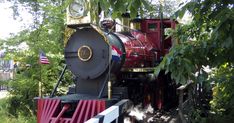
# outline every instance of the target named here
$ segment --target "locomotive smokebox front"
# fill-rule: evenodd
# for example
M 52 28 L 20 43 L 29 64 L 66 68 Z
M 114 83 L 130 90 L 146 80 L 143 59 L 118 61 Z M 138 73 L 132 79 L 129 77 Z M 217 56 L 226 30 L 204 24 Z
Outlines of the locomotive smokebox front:
M 65 48 L 65 59 L 68 66 L 68 67 L 74 75 L 81 79 L 89 80 L 90 79 L 94 79 L 98 77 L 105 72 L 107 68 L 110 61 L 109 52 L 110 49 L 108 44 L 105 40 L 105 38 L 92 28 L 85 28 L 83 29 L 77 29 L 75 33 L 71 36 Z
M 123 50 L 123 46 L 122 48 L 120 42 L 122 41 L 112 34 L 107 35 L 103 32 L 95 29 L 91 27 L 89 27 L 85 28 L 77 29 L 75 33 L 74 32 L 68 41 L 65 48 L 65 60 L 68 67 L 71 71 L 76 77 L 76 87 L 75 92 L 81 94 L 88 94 L 93 96 L 97 96 L 100 95 L 101 90 L 105 96 L 107 89 L 105 85 L 108 80 L 108 72 L 109 72 L 111 68 L 116 69 L 121 67 L 117 67 L 120 66 L 122 62 L 121 60 L 117 62 L 116 61 L 112 61 L 112 47 L 115 42 L 116 46 L 114 46 Z M 109 65 L 110 63 L 112 67 L 109 69 Z

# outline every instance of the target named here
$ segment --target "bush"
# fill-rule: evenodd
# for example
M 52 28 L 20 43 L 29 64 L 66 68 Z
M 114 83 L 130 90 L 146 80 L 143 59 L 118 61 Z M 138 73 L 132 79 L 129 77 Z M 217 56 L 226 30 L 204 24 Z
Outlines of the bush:
M 214 82 L 215 82 L 215 84 L 213 88 L 213 98 L 210 102 L 212 111 L 214 115 L 211 115 L 211 119 L 214 119 L 214 121 L 219 122 L 226 122 L 233 121 L 234 119 L 234 90 L 233 92 L 234 84 L 234 70 L 233 65 L 227 64 L 223 65 L 214 73 L 214 75 L 211 80 Z
M 9 113 L 8 112 L 10 103 L 9 105 L 9 98 L 3 98 L 5 99 L 1 99 L 0 102 L 0 120 L 1 120 L 0 122 L 3 123 L 36 123 L 36 117 L 34 116 L 30 116 L 26 117 L 21 114 L 18 115 L 18 117 L 16 117 L 12 115 Z

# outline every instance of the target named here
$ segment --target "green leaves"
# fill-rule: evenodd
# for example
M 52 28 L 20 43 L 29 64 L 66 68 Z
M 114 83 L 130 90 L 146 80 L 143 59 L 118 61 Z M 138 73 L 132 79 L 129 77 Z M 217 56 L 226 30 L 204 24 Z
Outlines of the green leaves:
M 233 35 L 229 35 L 234 32 L 233 14 L 234 10 L 230 7 L 224 6 L 229 3 L 223 3 L 223 1 L 218 0 L 216 1 L 205 0 L 200 2 L 189 2 L 177 12 L 177 16 L 182 17 L 187 10 L 193 15 L 193 22 L 188 25 L 178 25 L 176 31 L 173 33 L 174 37 L 178 39 L 181 43 L 171 49 L 169 54 L 165 56 L 167 63 L 162 62 L 160 66 L 158 68 L 167 70 L 165 72 L 176 72 L 172 76 L 178 83 L 179 78 L 190 78 L 196 73 L 194 72 L 200 71 L 203 65 L 209 65 L 213 67 L 219 66 L 225 62 L 234 62 L 230 58 L 230 53 L 233 52 Z M 176 70 L 181 68 L 184 72 L 180 73 Z M 217 16 L 209 16 L 214 14 L 215 12 Z M 172 68 L 177 65 L 177 69 Z M 222 2 L 223 6 L 219 6 Z M 177 78 L 178 75 L 182 77 Z
M 234 78 L 234 73 L 233 64 L 229 64 L 228 63 L 224 64 L 215 70 L 212 77 L 209 81 L 213 81 L 214 82 L 213 95 L 213 100 L 210 102 L 212 110 L 215 111 L 216 114 L 221 117 L 222 121 L 223 120 L 225 119 L 222 119 L 228 116 L 230 119 L 228 120 L 232 121 L 233 120 L 233 116 L 232 118 L 234 111 L 233 113 L 234 107 L 233 108 L 234 100 L 234 94 L 233 90 L 234 84 L 233 82 Z
M 142 3 L 144 8 L 147 10 L 152 10 L 152 6 L 150 6 L 149 1 L 145 0 L 141 0 Z
M 155 70 L 155 74 L 159 73 L 161 70 L 165 70 L 165 73 L 170 73 L 172 78 L 178 83 L 183 84 L 190 79 L 206 88 L 212 84 L 216 87 L 213 88 L 213 100 L 211 101 L 212 109 L 216 114 L 221 114 L 220 116 L 226 119 L 226 116 L 233 119 L 229 121 L 233 121 L 234 97 L 233 89 L 234 85 L 234 74 L 233 70 L 234 62 L 234 56 L 232 55 L 234 51 L 234 41 L 233 43 L 234 35 L 234 16 L 233 1 L 213 0 L 200 0 L 196 2 L 189 2 L 176 13 L 176 17 L 183 17 L 186 12 L 187 11 L 192 14 L 192 23 L 185 25 L 178 25 L 174 33 L 173 32 L 173 37 L 177 38 L 181 42 L 177 45 L 174 45 L 170 50 L 169 54 L 164 57 L 163 60 Z M 207 73 L 204 67 L 208 66 L 214 71 L 211 73 Z
M 26 0 L 28 1 L 23 1 L 26 5 L 33 5 L 28 7 L 35 7 L 37 4 L 38 10 L 34 9 L 29 10 L 36 10 L 31 12 L 34 17 L 39 16 L 39 18 L 33 18 L 38 19 L 40 23 L 35 23 L 32 29 L 25 30 L 14 36 L 5 41 L 8 47 L 16 47 L 15 49 L 8 53 L 8 57 L 17 61 L 20 62 L 17 71 L 15 79 L 9 82 L 9 86 L 12 90 L 10 92 L 13 98 L 12 102 L 19 102 L 19 106 L 13 107 L 16 105 L 9 105 L 13 108 L 19 113 L 25 115 L 32 115 L 27 112 L 32 111 L 34 105 L 32 103 L 34 97 L 38 96 L 38 83 L 42 81 L 43 91 L 43 96 L 48 96 L 51 92 L 55 83 L 56 83 L 60 72 L 63 66 L 64 61 L 63 54 L 63 47 L 64 43 L 63 41 L 64 37 L 65 25 L 64 26 L 65 11 L 64 11 L 66 7 L 70 1 L 62 1 L 64 0 L 54 1 L 55 0 L 50 1 L 40 0 L 36 1 L 30 0 Z M 39 51 L 40 49 L 45 52 L 51 64 L 45 65 L 41 65 L 38 63 L 39 57 Z M 71 73 L 66 73 L 64 81 L 67 82 L 62 84 L 63 88 L 68 86 L 71 82 Z M 26 43 L 29 49 L 21 50 L 17 50 L 17 48 L 22 42 Z M 30 67 L 27 67 L 26 64 L 30 64 Z M 41 14 L 37 13 L 39 9 Z M 60 94 L 65 92 L 59 92 Z
M 163 59 L 161 63 L 156 67 L 155 72 L 156 76 L 158 75 L 161 70 L 165 70 L 165 74 L 170 73 L 173 80 L 174 78 L 177 83 L 185 84 L 187 82 L 187 78 L 192 76 L 192 72 L 193 74 L 195 71 L 195 67 L 194 67 L 192 59 L 189 59 L 184 56 L 185 53 L 189 53 L 188 50 L 190 49 L 186 48 L 186 45 L 183 45 L 184 48 L 181 48 L 180 45 L 176 45 L 178 46 L 174 46 L 170 51 L 169 54 L 166 55 Z
M 107 11 L 108 11 L 108 10 L 110 7 L 110 5 L 107 0 L 99 0 L 100 4 L 101 2 L 100 6 L 102 10 Z
M 135 18 L 138 14 L 143 12 L 143 7 L 146 10 L 151 10 L 152 8 L 150 3 L 146 0 L 98 0 L 100 1 L 91 1 L 91 3 L 93 3 L 95 2 L 95 4 L 92 4 L 91 7 L 91 8 L 95 8 L 99 4 L 101 9 L 104 11 L 105 11 L 106 14 L 111 12 L 112 13 L 111 15 L 113 19 L 118 18 L 120 18 L 123 13 L 129 12 L 131 18 Z

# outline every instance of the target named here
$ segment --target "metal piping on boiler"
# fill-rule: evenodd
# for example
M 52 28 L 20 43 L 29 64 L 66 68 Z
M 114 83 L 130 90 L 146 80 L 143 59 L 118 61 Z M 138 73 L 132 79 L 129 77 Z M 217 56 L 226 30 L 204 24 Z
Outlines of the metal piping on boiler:
M 111 99 L 112 97 L 112 85 L 111 81 L 108 81 L 108 99 Z

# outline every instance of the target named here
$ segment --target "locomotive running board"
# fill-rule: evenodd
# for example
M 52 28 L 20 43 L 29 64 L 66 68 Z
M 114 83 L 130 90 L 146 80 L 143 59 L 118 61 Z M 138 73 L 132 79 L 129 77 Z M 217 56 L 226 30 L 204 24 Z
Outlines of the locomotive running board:
M 149 68 L 122 68 L 121 71 L 124 72 L 154 72 L 155 68 L 153 67 L 154 68 L 151 67 Z
M 115 121 L 117 123 L 123 123 L 123 116 L 127 111 L 132 104 L 130 100 L 126 99 L 124 99 L 120 101 L 114 105 L 103 111 L 94 117 L 85 122 L 86 123 L 112 123 L 110 122 Z

